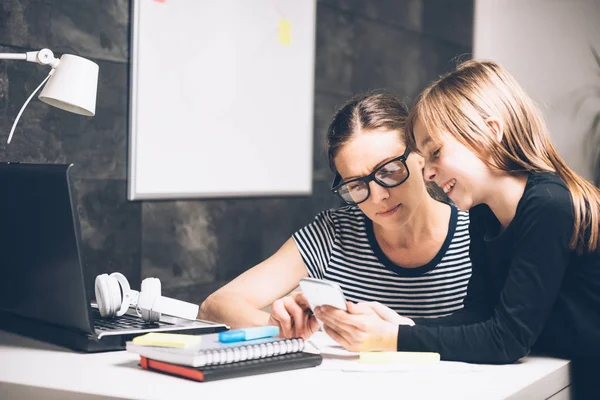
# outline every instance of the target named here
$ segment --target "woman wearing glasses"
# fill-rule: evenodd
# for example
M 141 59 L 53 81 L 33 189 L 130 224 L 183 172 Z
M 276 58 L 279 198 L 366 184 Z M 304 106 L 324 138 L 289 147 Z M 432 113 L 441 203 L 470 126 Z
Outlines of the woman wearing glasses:
M 201 306 L 200 318 L 223 322 L 235 327 L 271 324 L 280 326 L 282 335 L 288 337 L 308 337 L 319 327 L 302 294 L 297 292 L 282 298 L 296 288 L 300 279 L 307 276 L 336 282 L 340 285 L 347 299 L 353 302 L 367 302 L 360 305 L 352 304 L 350 311 L 372 313 L 389 308 L 403 316 L 433 318 L 445 316 L 461 309 L 471 271 L 469 255 L 468 214 L 446 203 L 435 200 L 428 193 L 422 174 L 424 163 L 423 157 L 409 151 L 405 142 L 404 131 L 407 114 L 405 106 L 392 96 L 385 94 L 370 94 L 353 99 L 337 112 L 328 129 L 328 150 L 330 165 L 337 175 L 331 189 L 348 205 L 319 213 L 312 223 L 296 232 L 274 255 L 244 273 L 209 297 Z M 272 304 L 270 314 L 260 310 Z

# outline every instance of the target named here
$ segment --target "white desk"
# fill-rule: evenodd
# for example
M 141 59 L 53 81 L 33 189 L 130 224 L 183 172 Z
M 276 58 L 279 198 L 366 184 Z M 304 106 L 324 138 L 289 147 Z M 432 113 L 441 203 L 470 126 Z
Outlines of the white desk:
M 71 398 L 84 399 L 118 398 L 139 399 L 248 399 L 275 399 L 280 400 L 331 397 L 338 399 L 366 399 L 384 396 L 389 398 L 456 399 L 499 399 L 512 398 L 535 399 L 570 399 L 569 382 L 569 361 L 542 357 L 527 357 L 515 365 L 495 366 L 444 362 L 425 368 L 414 370 L 379 372 L 346 372 L 340 367 L 356 361 L 333 359 L 325 359 L 320 367 L 202 383 L 143 370 L 137 366 L 138 356 L 123 351 L 93 354 L 82 354 L 5 332 L 0 330 L 0 398 L 5 399 L 67 399 Z

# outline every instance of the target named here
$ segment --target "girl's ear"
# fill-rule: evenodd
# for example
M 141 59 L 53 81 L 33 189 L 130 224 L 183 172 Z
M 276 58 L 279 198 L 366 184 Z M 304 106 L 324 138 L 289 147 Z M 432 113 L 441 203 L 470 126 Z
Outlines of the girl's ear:
M 500 143 L 503 137 L 503 123 L 499 118 L 495 117 L 490 117 L 485 120 L 485 121 L 488 126 L 492 131 L 497 139 L 498 143 Z

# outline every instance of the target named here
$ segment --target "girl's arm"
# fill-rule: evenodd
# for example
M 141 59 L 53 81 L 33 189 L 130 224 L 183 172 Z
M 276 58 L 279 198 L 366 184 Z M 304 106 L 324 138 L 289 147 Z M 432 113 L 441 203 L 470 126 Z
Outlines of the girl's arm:
M 506 279 L 492 314 L 485 321 L 453 326 L 400 326 L 398 333 L 398 351 L 438 351 L 444 359 L 486 363 L 511 363 L 526 355 L 540 334 L 558 295 L 571 252 L 569 245 L 573 224 L 573 215 L 569 192 L 554 185 L 544 185 L 519 205 L 518 216 L 514 218 L 515 237 L 510 248 L 504 249 L 513 253 Z M 490 286 L 484 288 L 485 280 L 476 280 L 469 288 L 481 292 L 494 290 Z M 472 246 L 484 246 L 484 242 L 472 242 Z M 489 267 L 480 264 L 473 270 Z M 549 197 L 545 190 L 552 191 Z

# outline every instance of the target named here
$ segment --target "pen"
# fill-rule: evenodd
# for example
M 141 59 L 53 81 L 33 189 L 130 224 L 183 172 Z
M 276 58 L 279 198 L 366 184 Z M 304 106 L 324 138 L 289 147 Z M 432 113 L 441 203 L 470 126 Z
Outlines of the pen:
M 219 341 L 225 343 L 244 341 L 262 338 L 273 337 L 279 335 L 279 327 L 275 326 L 265 326 L 261 327 L 256 327 L 220 332 L 219 335 Z

